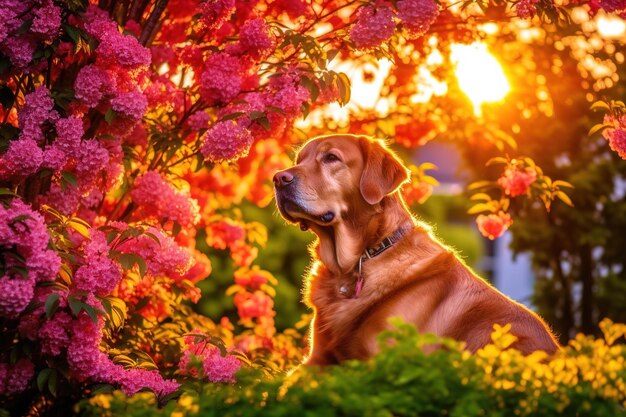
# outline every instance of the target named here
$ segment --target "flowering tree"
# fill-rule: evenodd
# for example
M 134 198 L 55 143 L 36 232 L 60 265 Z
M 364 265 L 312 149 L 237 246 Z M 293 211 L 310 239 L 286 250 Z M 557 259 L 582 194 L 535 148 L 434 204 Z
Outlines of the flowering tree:
M 4 295 L 0 300 L 0 394 L 13 400 L 14 410 L 61 407 L 52 396 L 80 397 L 109 384 L 130 393 L 149 388 L 164 400 L 180 386 L 198 380 L 229 382 L 242 364 L 273 370 L 286 369 L 300 361 L 303 342 L 296 331 L 277 333 L 274 321 L 274 276 L 252 264 L 268 236 L 263 225 L 243 218 L 237 207 L 243 200 L 267 207 L 272 197 L 270 177 L 289 163 L 287 150 L 306 136 L 331 129 L 385 135 L 401 147 L 413 150 L 450 127 L 450 134 L 461 134 L 471 145 L 490 146 L 494 157 L 484 162 L 499 169 L 498 180 L 477 182 L 472 186 L 479 231 L 494 240 L 515 221 L 511 201 L 528 198 L 548 208 L 555 199 L 572 204 L 564 190 L 570 183 L 550 179 L 530 156 L 516 155 L 514 135 L 488 116 L 474 118 L 467 103 L 445 112 L 460 96 L 430 94 L 430 100 L 417 100 L 425 72 L 446 78 L 453 71 L 448 58 L 434 59 L 451 50 L 453 44 L 485 37 L 485 21 L 500 21 L 506 38 L 533 24 L 552 32 L 556 24 L 568 23 L 570 8 L 592 15 L 599 10 L 623 12 L 626 6 L 618 1 L 561 6 L 548 1 L 485 2 L 477 0 L 447 4 L 430 0 L 362 1 L 108 0 L 0 0 L 0 119 L 0 287 Z M 340 62 L 366 63 L 388 58 L 395 64 L 383 84 L 384 95 L 394 102 L 385 112 L 363 109 L 344 126 L 330 120 L 323 110 L 328 103 L 349 104 L 352 91 L 350 78 L 336 66 Z M 224 319 L 217 323 L 195 313 L 190 307 L 201 295 L 196 284 L 211 274 L 211 260 L 197 248 L 201 245 L 228 251 L 236 270 L 230 290 L 240 320 L 236 324 Z M 612 148 L 624 158 L 623 104 L 608 104 L 603 133 Z M 433 165 L 412 166 L 413 182 L 404 189 L 408 202 L 424 202 L 437 182 L 426 173 Z M 308 116 L 318 121 L 295 129 L 294 122 Z

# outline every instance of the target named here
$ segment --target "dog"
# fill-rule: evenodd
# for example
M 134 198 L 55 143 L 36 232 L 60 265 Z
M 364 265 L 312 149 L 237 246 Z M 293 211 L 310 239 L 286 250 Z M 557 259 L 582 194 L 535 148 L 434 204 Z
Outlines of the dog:
M 312 138 L 298 151 L 294 167 L 277 172 L 273 178 L 276 200 L 280 214 L 290 223 L 299 224 L 302 230 L 312 230 L 318 237 L 310 249 L 313 259 L 305 282 L 304 301 L 314 312 L 310 335 L 310 352 L 305 362 L 310 365 L 330 365 L 349 359 L 366 359 L 378 352 L 377 334 L 389 327 L 388 319 L 396 315 L 415 325 L 422 332 L 463 341 L 466 349 L 473 352 L 488 344 L 494 324 L 511 324 L 511 333 L 518 338 L 512 347 L 527 355 L 539 349 L 551 354 L 560 349 L 556 339 L 540 317 L 522 305 L 508 298 L 475 274 L 447 247 L 436 240 L 427 226 L 416 220 L 406 207 L 399 190 L 409 178 L 409 171 L 382 141 L 363 136 L 338 134 Z

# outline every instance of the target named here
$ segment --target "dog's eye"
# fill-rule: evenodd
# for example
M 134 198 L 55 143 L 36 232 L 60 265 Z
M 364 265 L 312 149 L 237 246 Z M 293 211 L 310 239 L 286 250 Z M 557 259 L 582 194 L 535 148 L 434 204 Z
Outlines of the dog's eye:
M 336 155 L 332 153 L 326 153 L 322 158 L 322 162 L 326 163 L 330 163 L 340 161 L 340 158 Z

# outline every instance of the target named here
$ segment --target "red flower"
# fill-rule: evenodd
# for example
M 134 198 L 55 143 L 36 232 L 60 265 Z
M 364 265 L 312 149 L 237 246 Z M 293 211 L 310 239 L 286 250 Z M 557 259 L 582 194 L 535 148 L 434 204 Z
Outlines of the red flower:
M 497 181 L 507 195 L 513 197 L 526 194 L 531 184 L 537 180 L 537 172 L 533 169 L 527 168 L 524 170 L 511 166 L 509 166 Z
M 513 222 L 509 214 L 502 211 L 495 214 L 483 215 L 479 215 L 476 220 L 477 225 L 482 235 L 492 240 L 493 240 L 501 236 L 510 226 Z
M 235 295 L 234 300 L 240 319 L 245 321 L 250 319 L 264 317 L 272 317 L 276 314 L 273 310 L 273 301 L 271 297 L 262 291 L 257 290 L 253 293 L 247 292 L 240 292 Z

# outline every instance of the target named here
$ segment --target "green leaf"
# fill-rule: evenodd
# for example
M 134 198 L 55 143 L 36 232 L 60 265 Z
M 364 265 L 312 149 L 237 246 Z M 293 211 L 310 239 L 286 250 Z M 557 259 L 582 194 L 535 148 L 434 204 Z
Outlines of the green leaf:
M 482 203 L 478 203 L 470 208 L 467 213 L 470 214 L 475 214 L 483 212 L 491 212 L 493 207 L 493 204 Z
M 567 194 L 562 191 L 557 191 L 555 194 L 555 196 L 566 204 L 571 207 L 574 207 L 574 205 L 570 198 Z
M 502 157 L 494 157 L 490 159 L 485 163 L 485 166 L 491 166 L 497 164 L 507 164 L 508 162 L 508 160 L 506 158 Z
M 481 188 L 490 187 L 494 185 L 494 181 L 488 181 L 484 180 L 486 181 L 477 181 L 472 183 L 468 185 L 468 190 L 472 191 Z
M 338 89 L 339 95 L 339 101 L 341 105 L 345 105 L 350 101 L 351 95 L 351 85 L 350 81 L 348 77 L 345 73 L 341 72 L 337 74 L 336 84 Z
M 43 392 L 46 386 L 51 375 L 56 373 L 55 369 L 47 368 L 42 370 L 41 370 L 37 376 L 36 382 L 38 390 L 41 392 Z
M 589 136 L 592 136 L 597 133 L 607 128 L 613 127 L 613 126 L 609 124 L 599 123 L 601 124 L 597 124 L 590 129 L 588 133 Z
M 609 111 L 611 110 L 609 104 L 603 101 L 596 101 L 591 105 L 590 110 L 595 111 L 601 110 L 605 111 Z
M 474 201 L 477 200 L 491 201 L 493 199 L 488 194 L 484 193 L 479 193 L 472 195 L 469 199 Z
M 245 114 L 246 113 L 240 112 L 234 112 L 224 116 L 219 120 L 221 121 L 225 121 L 232 120 L 236 119 Z
M 52 293 L 46 298 L 45 305 L 45 313 L 47 318 L 50 320 L 56 311 L 59 305 L 59 297 L 60 297 L 58 293 Z
M 104 116 L 104 120 L 110 125 L 113 121 L 116 115 L 115 111 L 111 108 L 109 108 L 106 112 Z

